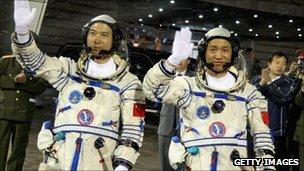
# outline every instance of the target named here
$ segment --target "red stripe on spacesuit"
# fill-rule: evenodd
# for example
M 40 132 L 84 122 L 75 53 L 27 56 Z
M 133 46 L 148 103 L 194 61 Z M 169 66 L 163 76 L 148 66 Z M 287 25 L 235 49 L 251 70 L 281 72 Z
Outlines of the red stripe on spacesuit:
M 145 104 L 135 103 L 133 107 L 133 116 L 138 117 L 144 117 L 145 115 Z
M 262 111 L 261 114 L 262 119 L 265 125 L 266 124 L 268 127 L 269 125 L 269 116 L 268 112 L 264 111 Z

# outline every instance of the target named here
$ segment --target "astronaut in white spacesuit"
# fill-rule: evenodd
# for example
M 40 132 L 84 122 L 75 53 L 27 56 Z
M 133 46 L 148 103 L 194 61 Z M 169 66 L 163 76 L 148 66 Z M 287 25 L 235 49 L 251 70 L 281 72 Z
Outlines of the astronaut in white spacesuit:
M 235 156 L 247 158 L 247 142 L 246 137 L 249 132 L 253 136 L 253 140 L 255 156 L 261 158 L 266 157 L 271 159 L 274 153 L 274 148 L 267 124 L 267 103 L 264 97 L 258 92 L 254 86 L 246 82 L 246 75 L 244 71 L 240 70 L 233 66 L 238 57 L 239 49 L 239 44 L 229 31 L 223 28 L 215 28 L 208 31 L 198 45 L 199 51 L 199 55 L 202 64 L 196 77 L 174 77 L 176 66 L 184 59 L 188 58 L 192 51 L 193 44 L 191 42 L 191 38 L 192 34 L 188 27 L 176 32 L 173 44 L 172 55 L 166 60 L 161 61 L 148 71 L 144 79 L 143 88 L 147 98 L 159 102 L 163 102 L 177 105 L 180 109 L 180 124 L 179 122 L 180 135 L 172 138 L 169 151 L 169 155 L 171 166 L 175 169 L 179 167 L 192 170 L 243 170 L 238 166 L 234 166 L 232 160 Z M 268 167 L 261 166 L 257 169 L 274 169 L 274 166 Z
M 44 123 L 42 129 L 39 134 L 37 144 L 39 149 L 44 151 L 45 157 L 43 163 L 40 164 L 40 170 L 116 170 L 130 170 L 135 163 L 139 155 L 138 149 L 142 146 L 144 126 L 144 115 L 145 111 L 144 107 L 145 99 L 141 83 L 137 77 L 128 71 L 128 61 L 120 55 L 116 53 L 121 47 L 123 35 L 114 19 L 107 15 L 100 15 L 94 18 L 83 27 L 82 33 L 84 49 L 77 63 L 69 58 L 63 57 L 58 58 L 54 57 L 50 57 L 43 53 L 38 49 L 32 36 L 29 32 L 29 28 L 35 15 L 35 10 L 30 11 L 28 1 L 24 1 L 16 0 L 14 15 L 16 32 L 12 36 L 12 48 L 15 55 L 23 67 L 34 75 L 41 77 L 48 81 L 59 93 L 54 125 L 48 121 Z

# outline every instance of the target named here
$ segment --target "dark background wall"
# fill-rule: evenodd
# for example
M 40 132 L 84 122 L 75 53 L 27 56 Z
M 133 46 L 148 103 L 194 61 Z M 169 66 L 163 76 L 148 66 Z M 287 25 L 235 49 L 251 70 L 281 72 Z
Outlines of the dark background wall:
M 11 34 L 14 30 L 13 11 L 13 1 L 11 0 L 1 0 L 0 3 L 0 18 L 1 16 L 0 25 L 0 30 L 1 28 L 0 37 L 0 55 L 6 54 L 11 52 L 10 43 L 10 36 Z

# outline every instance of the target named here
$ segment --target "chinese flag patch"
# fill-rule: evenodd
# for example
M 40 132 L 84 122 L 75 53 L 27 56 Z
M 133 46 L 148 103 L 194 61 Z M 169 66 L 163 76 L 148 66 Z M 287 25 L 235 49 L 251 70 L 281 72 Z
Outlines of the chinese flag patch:
M 268 127 L 269 125 L 269 117 L 268 112 L 264 111 L 262 111 L 261 114 L 262 119 L 265 125 L 266 124 Z
M 135 103 L 134 102 L 133 111 L 133 116 L 138 117 L 144 117 L 145 115 L 145 104 Z

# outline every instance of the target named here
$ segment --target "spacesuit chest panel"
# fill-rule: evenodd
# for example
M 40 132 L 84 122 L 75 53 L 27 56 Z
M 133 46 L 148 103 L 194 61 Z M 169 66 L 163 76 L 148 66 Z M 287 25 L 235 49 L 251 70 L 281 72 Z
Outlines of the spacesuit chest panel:
M 60 101 L 58 103 L 56 113 L 56 118 L 57 124 L 64 123 L 76 124 L 92 126 L 106 126 L 115 127 L 118 125 L 120 109 L 119 104 L 120 97 L 118 92 L 106 89 L 91 86 L 84 83 L 79 83 L 74 81 L 70 81 L 66 86 L 64 90 L 60 92 L 59 97 Z
M 229 137 L 246 138 L 247 112 L 246 105 L 244 101 L 230 100 L 212 97 L 207 97 L 193 96 L 192 102 L 187 111 L 181 111 L 187 116 L 183 117 L 186 130 L 184 130 L 186 134 L 192 130 L 195 130 L 195 136 L 190 136 L 185 139 L 191 139 L 199 137 L 205 137 L 203 138 L 214 137 Z M 235 95 L 238 96 L 238 93 L 237 93 L 231 95 Z M 211 93 L 210 91 L 206 93 Z

